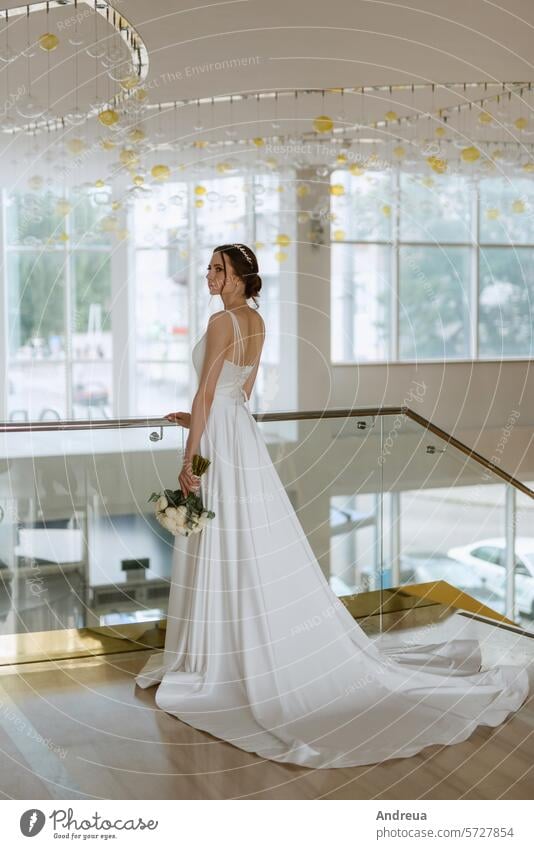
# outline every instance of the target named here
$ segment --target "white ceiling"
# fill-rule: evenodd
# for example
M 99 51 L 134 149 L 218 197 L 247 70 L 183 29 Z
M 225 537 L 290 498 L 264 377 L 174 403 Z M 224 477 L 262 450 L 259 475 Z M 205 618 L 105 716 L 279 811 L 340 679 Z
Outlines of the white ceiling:
M 415 0 L 409 4 L 393 0 L 331 0 L 323 3 L 306 0 L 217 0 L 192 7 L 191 0 L 117 0 L 115 5 L 137 29 L 147 48 L 149 65 L 146 83 L 150 104 L 275 90 L 436 83 L 435 93 L 420 93 L 413 102 L 407 93 L 382 92 L 366 97 L 364 122 L 382 118 L 388 109 L 406 115 L 410 105 L 428 112 L 473 97 L 475 92 L 453 94 L 438 87 L 444 83 L 530 81 L 533 77 L 534 0 L 506 0 L 506 9 L 486 0 Z M 180 110 L 178 119 L 158 116 L 154 110 L 142 120 L 149 134 L 159 127 L 162 135 L 187 141 L 197 137 L 223 137 L 229 124 L 235 123 L 238 136 L 267 135 L 263 118 L 272 123 L 274 110 L 251 101 L 247 107 L 236 105 L 232 115 L 226 103 L 211 109 L 193 107 Z M 48 20 L 44 11 L 30 16 L 32 39 L 47 29 L 60 35 L 60 48 L 47 55 L 38 49 L 31 61 L 32 93 L 42 100 L 47 100 L 47 64 L 50 60 L 51 99 L 59 114 L 71 108 L 76 98 L 74 63 L 68 60 L 65 25 L 58 29 L 58 22 L 72 17 L 73 7 L 51 7 Z M 348 126 L 362 119 L 362 102 L 358 95 L 311 97 L 302 94 L 298 103 L 287 98 L 279 101 L 278 116 L 285 132 L 310 128 L 312 117 L 325 112 L 341 119 L 344 114 Z M 109 89 L 109 81 L 101 68 L 95 76 L 96 63 L 81 51 L 78 67 L 78 106 L 85 110 Z M 9 64 L 9 91 L 26 81 L 27 62 Z M 24 45 L 26 21 L 12 19 L 9 38 L 14 47 Z M 103 128 L 92 118 L 91 123 L 68 132 L 87 137 L 102 135 Z M 7 92 L 5 64 L 0 63 L 0 102 Z M 503 139 L 501 129 L 486 127 L 487 138 Z M 534 94 L 523 103 L 523 114 L 529 114 Z M 18 146 L 12 137 L 7 137 L 10 156 Z M 88 30 L 94 25 L 87 17 L 79 27 Z M 467 124 L 463 128 L 467 138 L 472 133 Z M 195 124 L 203 124 L 203 131 L 195 132 Z M 0 50 L 4 40 L 0 30 Z M 107 25 L 101 21 L 102 34 Z

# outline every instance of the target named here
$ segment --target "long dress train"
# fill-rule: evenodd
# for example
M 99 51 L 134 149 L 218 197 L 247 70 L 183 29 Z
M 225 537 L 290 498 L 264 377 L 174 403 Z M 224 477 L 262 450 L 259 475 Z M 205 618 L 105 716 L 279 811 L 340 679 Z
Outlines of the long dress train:
M 159 683 L 154 700 L 162 710 L 201 730 L 268 759 L 315 768 L 347 767 L 412 756 L 431 744 L 453 744 L 467 739 L 478 725 L 497 726 L 521 706 L 530 691 L 527 671 L 520 666 L 500 665 L 482 671 L 479 641 L 470 639 L 420 645 L 403 645 L 400 640 L 381 650 L 366 635 L 328 585 L 273 463 L 261 432 L 250 410 L 243 385 L 253 366 L 224 361 L 199 451 L 212 462 L 202 479 L 203 502 L 217 514 L 199 535 L 176 537 L 164 652 L 153 653 L 135 680 L 143 688 Z M 199 377 L 205 349 L 205 333 L 193 349 L 192 362 Z M 245 349 L 237 320 L 229 310 L 241 353 Z

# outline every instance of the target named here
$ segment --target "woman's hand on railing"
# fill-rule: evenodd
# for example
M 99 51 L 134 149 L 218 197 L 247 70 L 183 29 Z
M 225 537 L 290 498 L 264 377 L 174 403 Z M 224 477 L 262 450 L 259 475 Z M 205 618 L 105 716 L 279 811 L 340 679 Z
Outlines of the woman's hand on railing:
M 185 428 L 189 428 L 190 426 L 191 414 L 186 412 L 176 412 L 174 413 L 170 413 L 165 416 L 166 419 L 170 421 L 180 425 Z

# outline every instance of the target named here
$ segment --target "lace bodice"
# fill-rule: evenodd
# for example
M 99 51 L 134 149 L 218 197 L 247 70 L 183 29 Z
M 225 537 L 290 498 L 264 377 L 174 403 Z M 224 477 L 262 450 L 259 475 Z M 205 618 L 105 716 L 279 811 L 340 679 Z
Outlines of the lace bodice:
M 256 364 L 238 365 L 225 358 L 217 383 L 215 391 L 215 397 L 232 397 L 240 400 L 244 393 L 243 387 L 248 376 Z M 198 380 L 200 380 L 205 353 L 206 341 L 206 331 L 194 346 L 192 352 L 192 360 Z M 234 334 L 237 342 L 240 360 L 244 358 L 244 340 L 238 322 L 232 311 L 228 310 L 234 325 Z

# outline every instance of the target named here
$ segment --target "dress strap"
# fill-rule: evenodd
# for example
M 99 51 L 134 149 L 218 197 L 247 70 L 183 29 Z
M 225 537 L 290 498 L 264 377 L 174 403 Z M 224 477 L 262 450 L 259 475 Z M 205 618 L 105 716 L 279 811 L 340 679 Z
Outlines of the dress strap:
M 238 364 L 242 364 L 244 359 L 245 351 L 245 347 L 242 336 L 237 319 L 231 310 L 228 310 L 233 322 L 234 330 L 234 339 L 237 338 L 238 346 Z

